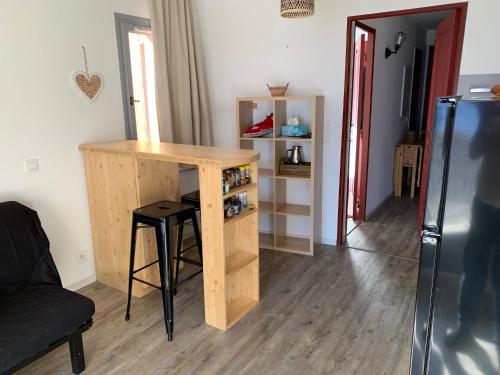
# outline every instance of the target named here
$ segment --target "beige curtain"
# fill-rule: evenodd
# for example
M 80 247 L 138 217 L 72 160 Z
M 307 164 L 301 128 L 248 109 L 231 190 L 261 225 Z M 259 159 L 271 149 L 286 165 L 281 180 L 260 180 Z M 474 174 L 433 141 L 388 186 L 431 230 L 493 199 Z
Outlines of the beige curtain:
M 213 139 L 206 84 L 197 36 L 193 19 L 191 0 L 150 0 L 150 6 L 155 58 L 155 69 L 158 121 L 160 140 L 164 142 L 169 142 L 200 145 L 212 145 Z

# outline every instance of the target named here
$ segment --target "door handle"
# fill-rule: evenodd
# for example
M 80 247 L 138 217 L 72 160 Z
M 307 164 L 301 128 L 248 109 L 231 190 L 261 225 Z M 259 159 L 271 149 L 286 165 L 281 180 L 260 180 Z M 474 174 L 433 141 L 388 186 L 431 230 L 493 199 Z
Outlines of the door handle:
M 129 98 L 129 104 L 132 106 L 134 106 L 134 103 L 139 102 L 141 101 L 139 100 L 134 99 L 133 95 L 132 97 L 131 95 Z
M 424 229 L 422 232 L 422 243 L 428 244 L 435 245 L 441 240 L 441 235 L 435 231 L 426 229 L 424 225 Z

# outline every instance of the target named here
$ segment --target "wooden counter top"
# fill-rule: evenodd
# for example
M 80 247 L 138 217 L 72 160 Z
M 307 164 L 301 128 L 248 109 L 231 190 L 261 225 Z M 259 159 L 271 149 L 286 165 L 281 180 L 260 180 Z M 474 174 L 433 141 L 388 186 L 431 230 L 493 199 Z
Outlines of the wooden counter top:
M 179 163 L 196 165 L 207 164 L 216 165 L 223 168 L 254 162 L 259 160 L 259 152 L 252 150 L 244 150 L 232 148 L 226 148 L 186 145 L 182 144 L 160 143 L 129 140 L 125 141 L 79 145 L 79 151 L 94 151 L 128 155 L 148 159 L 161 160 Z

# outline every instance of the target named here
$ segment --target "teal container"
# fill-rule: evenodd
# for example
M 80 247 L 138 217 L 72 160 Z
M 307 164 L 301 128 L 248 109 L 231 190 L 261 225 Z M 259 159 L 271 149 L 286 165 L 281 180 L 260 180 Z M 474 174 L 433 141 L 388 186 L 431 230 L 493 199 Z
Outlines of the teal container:
M 304 125 L 294 125 L 290 126 L 288 125 L 285 125 L 281 126 L 281 135 L 284 137 L 299 137 L 307 135 L 309 131 L 308 127 Z

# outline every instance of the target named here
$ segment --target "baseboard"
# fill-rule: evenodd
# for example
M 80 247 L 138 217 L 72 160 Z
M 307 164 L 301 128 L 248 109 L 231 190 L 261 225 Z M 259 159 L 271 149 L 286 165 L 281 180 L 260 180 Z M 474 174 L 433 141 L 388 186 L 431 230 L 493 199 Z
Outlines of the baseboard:
M 73 291 L 76 291 L 96 281 L 96 275 L 92 275 L 82 280 L 72 284 L 66 287 L 66 289 Z

